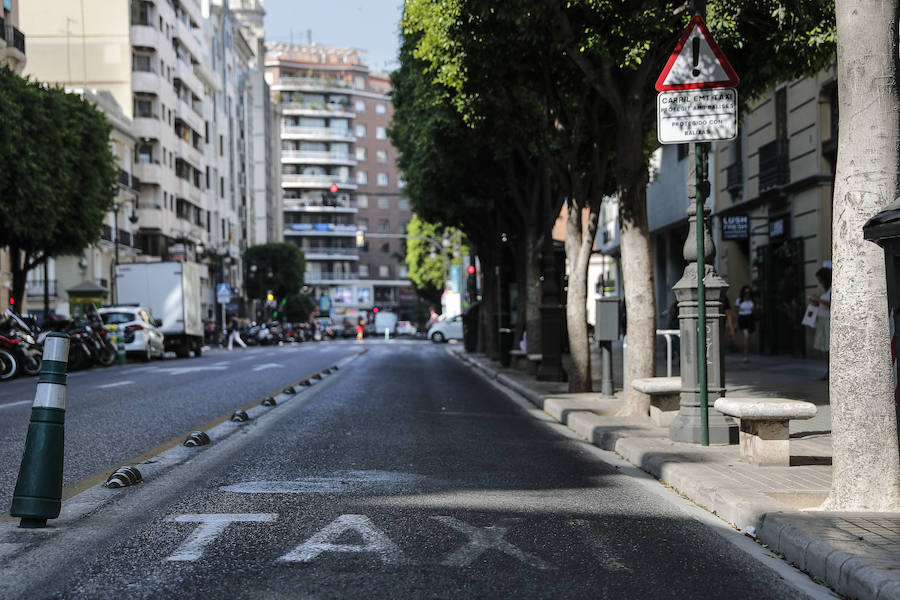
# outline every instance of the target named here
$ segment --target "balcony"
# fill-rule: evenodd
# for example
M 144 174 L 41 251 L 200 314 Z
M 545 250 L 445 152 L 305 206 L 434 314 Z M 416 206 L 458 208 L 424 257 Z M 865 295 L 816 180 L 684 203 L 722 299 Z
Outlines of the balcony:
M 179 137 L 177 144 L 178 157 L 179 157 L 186 161 L 198 170 L 202 170 L 204 166 L 203 155 L 201 151 L 190 143 Z
M 736 164 L 729 165 L 726 170 L 726 188 L 729 193 L 733 195 L 739 195 L 743 187 L 743 167 L 742 163 L 734 163 Z
M 341 248 L 322 246 L 301 247 L 307 260 L 332 260 L 339 259 L 355 261 L 359 259 L 359 251 L 356 247 Z
M 333 184 L 337 184 L 341 190 L 357 190 L 357 185 L 349 180 L 341 180 L 337 176 L 331 175 L 295 174 L 286 174 L 282 173 L 281 178 L 283 187 L 302 188 L 327 189 Z
M 112 242 L 112 229 L 109 225 L 105 224 L 101 224 L 100 235 L 100 239 Z
M 350 130 L 344 129 L 336 129 L 321 127 L 283 126 L 281 133 L 282 139 L 297 139 L 313 141 L 335 141 L 353 143 L 357 140 Z
M 202 48 L 196 33 L 191 27 L 180 20 L 176 18 L 174 37 L 179 40 L 194 58 L 199 60 L 203 55 Z
M 132 189 L 139 192 L 141 188 L 141 181 L 139 178 L 132 174 L 131 179 L 131 189 Z
M 286 115 L 294 115 L 314 117 L 327 117 L 356 118 L 356 113 L 349 110 L 349 104 L 339 103 L 307 102 L 290 102 L 281 104 L 282 113 Z
M 45 284 L 44 280 L 31 280 L 26 282 L 26 294 L 29 299 L 39 298 L 43 297 L 44 293 Z M 48 295 L 51 297 L 57 297 L 57 280 L 48 280 Z
M 135 173 L 139 174 L 141 183 L 153 185 L 160 185 L 163 181 L 163 167 L 157 162 L 155 163 L 138 163 L 133 166 Z
M 128 188 L 130 185 L 130 176 L 128 172 L 120 169 L 118 174 L 118 178 L 117 180 L 119 184 L 123 187 Z
M 5 33 L 6 29 L 5 19 L 3 17 L 0 11 L 0 33 Z M 5 35 L 0 35 L 0 48 L 6 47 Z
M 24 34 L 12 25 L 4 25 L 0 30 L 0 37 L 5 41 L 5 49 L 0 45 L 0 59 L 5 58 L 13 68 L 24 66 L 26 58 L 25 51 L 25 38 Z
M 351 206 L 348 200 L 335 199 L 334 205 L 329 204 L 327 205 L 321 200 L 313 200 L 285 199 L 283 209 L 287 211 L 314 212 L 326 212 L 330 213 L 334 212 L 345 213 L 358 213 L 358 208 Z
M 294 223 L 290 224 L 286 224 L 284 232 L 285 236 L 335 237 L 339 236 L 356 237 L 357 226 L 354 224 L 313 223 L 312 223 Z
M 272 88 L 273 91 L 290 90 L 312 90 L 323 91 L 331 89 L 347 89 L 352 87 L 351 83 L 343 80 L 324 78 L 312 78 L 284 76 L 279 78 Z
M 341 282 L 355 280 L 359 279 L 358 273 L 350 272 L 312 272 L 314 273 L 307 272 L 304 276 L 305 283 L 310 284 L 320 284 L 332 282 Z
M 759 193 L 761 193 L 786 186 L 790 181 L 790 172 L 788 139 L 779 139 L 764 145 L 760 147 L 758 152 L 759 168 Z
M 179 80 L 192 92 L 198 97 L 202 97 L 204 93 L 204 87 L 201 83 L 198 77 L 193 71 L 193 66 L 186 63 L 183 59 L 176 60 L 174 78 Z
M 116 232 L 117 238 L 117 244 L 129 247 L 134 247 L 134 237 L 131 232 L 124 230 L 118 227 Z
M 136 47 L 158 49 L 161 47 L 159 31 L 153 27 L 151 23 L 144 24 L 142 23 L 132 23 L 131 30 L 131 44 Z
M 311 151 L 291 150 L 282 150 L 281 155 L 281 159 L 282 163 L 318 165 L 339 165 L 354 166 L 358 163 L 353 156 L 346 152 Z
M 202 203 L 202 196 L 201 191 L 188 180 L 178 177 L 176 178 L 178 187 L 177 194 L 178 198 L 188 199 L 193 203 L 199 205 Z

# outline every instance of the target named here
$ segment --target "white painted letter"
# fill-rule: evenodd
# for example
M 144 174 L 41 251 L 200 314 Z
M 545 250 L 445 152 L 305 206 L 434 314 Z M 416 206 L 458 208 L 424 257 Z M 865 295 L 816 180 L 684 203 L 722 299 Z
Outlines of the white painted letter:
M 356 515 L 349 514 L 340 516 L 327 526 L 315 534 L 308 540 L 287 554 L 278 559 L 282 561 L 303 562 L 310 562 L 324 552 L 337 552 L 348 553 L 375 552 L 384 563 L 402 563 L 405 559 L 401 550 L 382 532 L 374 527 L 369 518 L 363 515 Z M 338 544 L 334 543 L 339 537 L 347 531 L 354 531 L 359 534 L 365 543 L 361 545 Z
M 174 553 L 164 560 L 168 561 L 195 561 L 201 557 L 205 548 L 215 540 L 231 522 L 272 522 L 276 520 L 278 515 L 273 513 L 265 513 L 263 514 L 188 514 L 169 517 L 170 521 L 179 522 L 200 523 L 191 534 Z
M 448 516 L 436 516 L 432 518 L 468 536 L 470 540 L 451 554 L 442 564 L 449 566 L 463 567 L 471 565 L 481 554 L 490 549 L 496 550 L 513 557 L 532 567 L 540 569 L 547 569 L 552 568 L 539 558 L 519 549 L 504 539 L 509 527 L 516 520 L 508 519 L 501 520 L 497 525 L 482 528 L 469 525 Z

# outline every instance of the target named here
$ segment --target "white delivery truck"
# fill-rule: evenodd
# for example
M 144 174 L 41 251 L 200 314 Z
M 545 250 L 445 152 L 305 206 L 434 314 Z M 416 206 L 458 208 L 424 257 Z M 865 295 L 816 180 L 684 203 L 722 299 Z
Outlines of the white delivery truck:
M 117 268 L 116 287 L 117 293 L 116 297 L 119 304 L 137 304 L 148 307 L 153 318 L 161 321 L 159 328 L 164 335 L 165 351 L 174 351 L 178 357 L 187 357 L 192 349 L 196 357 L 201 356 L 204 338 L 204 330 L 201 314 L 200 268 L 197 264 L 182 262 L 143 263 L 121 264 Z

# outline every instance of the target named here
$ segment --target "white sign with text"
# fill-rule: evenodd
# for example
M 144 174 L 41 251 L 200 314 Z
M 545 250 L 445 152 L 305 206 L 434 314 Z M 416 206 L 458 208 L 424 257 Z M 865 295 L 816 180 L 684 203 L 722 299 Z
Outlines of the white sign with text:
M 658 139 L 661 144 L 674 144 L 692 142 L 725 141 L 734 140 L 737 136 L 738 127 L 737 112 L 737 91 L 733 88 L 711 88 L 713 89 L 669 91 L 659 93 L 657 102 L 658 112 Z

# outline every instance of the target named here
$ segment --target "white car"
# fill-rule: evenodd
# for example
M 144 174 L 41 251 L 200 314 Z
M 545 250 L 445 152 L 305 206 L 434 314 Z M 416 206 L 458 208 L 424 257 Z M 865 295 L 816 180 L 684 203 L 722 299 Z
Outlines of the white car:
M 442 343 L 454 339 L 463 339 L 463 330 L 462 315 L 457 316 L 439 321 L 430 327 L 427 333 L 426 337 L 436 343 Z
M 124 331 L 125 350 L 127 354 L 135 355 L 147 361 L 154 357 L 163 358 L 165 353 L 164 336 L 160 330 L 161 322 L 151 317 L 148 310 L 141 306 L 112 306 L 99 309 L 99 313 L 108 330 L 115 326 L 116 332 L 120 334 Z

